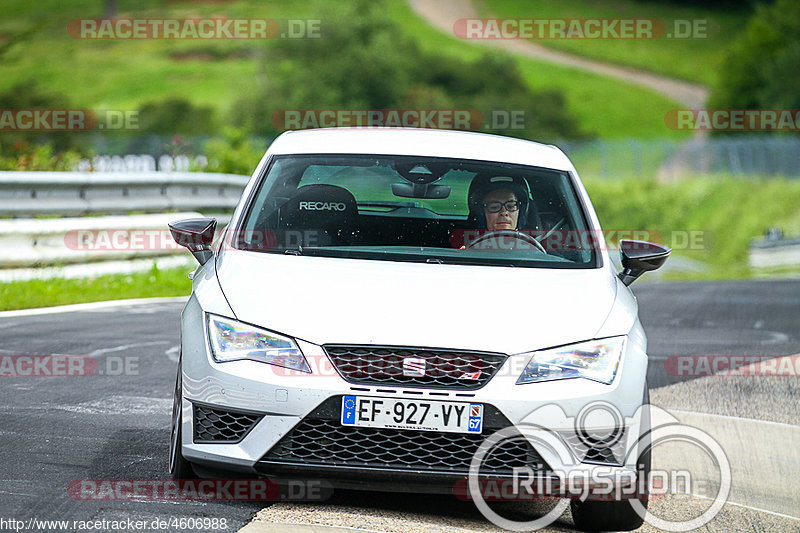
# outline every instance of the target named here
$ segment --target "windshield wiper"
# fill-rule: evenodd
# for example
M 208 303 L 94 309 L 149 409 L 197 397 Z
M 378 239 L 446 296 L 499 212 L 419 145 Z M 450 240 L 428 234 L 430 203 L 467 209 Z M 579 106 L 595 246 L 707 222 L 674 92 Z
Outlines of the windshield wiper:
M 302 245 L 298 245 L 296 249 L 288 249 L 284 250 L 284 254 L 299 256 L 303 255 Z

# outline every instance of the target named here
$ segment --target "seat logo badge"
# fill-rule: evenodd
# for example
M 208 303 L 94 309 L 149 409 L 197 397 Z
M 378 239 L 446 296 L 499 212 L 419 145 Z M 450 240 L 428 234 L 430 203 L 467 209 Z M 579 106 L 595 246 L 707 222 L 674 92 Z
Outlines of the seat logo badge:
M 425 376 L 426 366 L 426 360 L 422 358 L 405 358 L 402 363 L 403 369 L 403 375 L 409 377 L 421 377 Z

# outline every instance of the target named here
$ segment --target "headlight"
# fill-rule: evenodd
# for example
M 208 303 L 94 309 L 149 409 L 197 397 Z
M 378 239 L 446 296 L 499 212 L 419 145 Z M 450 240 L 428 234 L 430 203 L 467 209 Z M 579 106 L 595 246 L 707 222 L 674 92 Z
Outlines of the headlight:
M 312 372 L 304 356 L 294 340 L 238 321 L 208 314 L 208 329 L 213 359 L 218 362 L 225 362 L 239 360 L 250 360 L 262 362 L 305 372 Z
M 530 360 L 518 380 L 518 384 L 569 378 L 584 378 L 608 384 L 614 380 L 623 349 L 625 336 L 583 342 L 552 349 L 533 352 Z

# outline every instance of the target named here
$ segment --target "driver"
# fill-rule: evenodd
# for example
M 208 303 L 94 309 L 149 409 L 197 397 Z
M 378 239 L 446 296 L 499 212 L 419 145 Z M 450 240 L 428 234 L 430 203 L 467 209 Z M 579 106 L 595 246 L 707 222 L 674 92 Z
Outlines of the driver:
M 518 229 L 518 224 L 519 212 L 521 204 L 516 194 L 510 189 L 502 188 L 498 188 L 490 191 L 483 196 L 481 203 L 484 211 L 484 215 L 486 222 L 486 227 L 489 231 L 504 230 L 514 230 Z
M 525 221 L 527 210 L 527 195 L 519 179 L 515 179 L 509 176 L 494 176 L 477 178 L 470 187 L 468 198 L 471 222 L 477 230 L 498 231 L 515 231 L 525 227 Z M 466 244 L 460 248 L 465 249 Z
M 492 231 L 501 230 L 515 230 L 525 228 L 526 220 L 528 196 L 524 185 L 524 180 L 507 176 L 495 176 L 489 177 L 483 176 L 475 179 L 469 188 L 468 199 L 471 223 L 475 229 Z

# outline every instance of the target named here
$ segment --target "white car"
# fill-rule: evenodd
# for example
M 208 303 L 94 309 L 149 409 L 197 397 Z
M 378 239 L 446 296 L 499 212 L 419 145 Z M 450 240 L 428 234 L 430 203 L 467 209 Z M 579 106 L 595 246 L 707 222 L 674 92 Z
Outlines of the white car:
M 649 470 L 649 455 L 639 438 L 647 433 L 649 420 L 636 412 L 647 400 L 647 345 L 629 284 L 644 272 L 660 267 L 670 252 L 665 246 L 628 240 L 621 244 L 623 271 L 618 273 L 609 258 L 594 209 L 573 165 L 558 148 L 527 141 L 475 133 L 403 128 L 332 128 L 284 133 L 272 143 L 254 173 L 225 231 L 214 241 L 215 219 L 190 219 L 169 225 L 176 240 L 189 248 L 201 264 L 193 276 L 193 292 L 182 314 L 181 356 L 175 393 L 170 469 L 177 478 L 230 472 L 278 478 L 326 479 L 335 486 L 399 491 L 448 492 L 467 479 L 513 479 L 526 469 L 540 479 L 584 470 L 596 480 L 641 478 Z M 628 499 L 612 501 L 573 499 L 572 509 L 577 527 L 604 530 L 633 529 L 642 522 Z M 534 437 L 501 442 L 469 470 L 482 442 L 498 430 L 531 427 L 561 435 L 571 456 L 555 452 Z

